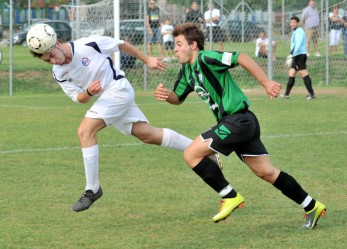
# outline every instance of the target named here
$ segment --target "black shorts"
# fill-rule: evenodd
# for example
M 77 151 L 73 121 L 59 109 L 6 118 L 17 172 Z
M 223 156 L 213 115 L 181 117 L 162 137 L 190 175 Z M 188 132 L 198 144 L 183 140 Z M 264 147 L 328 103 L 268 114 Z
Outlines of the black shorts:
M 306 68 L 307 55 L 305 54 L 299 54 L 301 55 L 294 56 L 293 59 L 292 68 L 293 68 L 297 71 L 306 69 L 307 67 Z
M 174 42 L 172 41 L 168 41 L 164 42 L 164 44 L 165 50 L 173 50 L 174 48 Z
M 226 156 L 230 154 L 234 151 L 241 160 L 243 160 L 243 156 L 252 156 L 269 155 L 265 147 L 260 138 L 260 126 L 258 121 L 255 115 L 250 111 L 248 110 L 243 112 L 237 113 L 224 117 L 219 121 L 217 125 L 211 128 L 205 132 L 200 135 L 205 140 L 211 139 L 210 149 Z

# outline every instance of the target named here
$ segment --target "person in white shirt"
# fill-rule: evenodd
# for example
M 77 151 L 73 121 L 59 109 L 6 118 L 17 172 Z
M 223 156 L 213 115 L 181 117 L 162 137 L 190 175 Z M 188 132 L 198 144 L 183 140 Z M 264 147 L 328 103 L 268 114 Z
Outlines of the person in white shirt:
M 166 58 L 165 57 L 163 61 L 167 61 L 167 62 L 174 58 L 173 55 L 174 43 L 174 39 L 172 33 L 174 28 L 173 27 L 171 24 L 171 19 L 167 17 L 163 26 L 162 24 L 161 33 L 163 37 L 163 41 L 165 50 L 164 50 Z
M 220 18 L 221 18 L 219 9 L 214 8 L 213 4 L 208 4 L 208 8 L 209 10 L 204 13 L 204 17 L 208 33 L 207 37 L 209 37 L 210 31 L 209 31 L 212 27 L 212 41 L 214 42 L 218 42 L 218 45 L 219 51 L 223 51 L 223 42 L 225 39 L 223 31 L 218 24 L 219 24 Z
M 98 199 L 103 195 L 98 176 L 99 168 L 99 150 L 96 133 L 111 125 L 125 135 L 133 135 L 145 143 L 159 145 L 165 147 L 182 151 L 190 144 L 192 140 L 168 128 L 158 128 L 150 125 L 146 117 L 136 104 L 134 99 L 135 95 L 133 88 L 125 76 L 124 72 L 114 66 L 111 56 L 116 52 L 123 51 L 145 63 L 150 69 L 158 69 L 164 71 L 167 67 L 157 58 L 148 56 L 132 45 L 125 41 L 103 36 L 92 36 L 65 43 L 52 41 L 50 48 L 40 53 L 30 50 L 33 56 L 53 65 L 53 76 L 67 96 L 77 103 L 83 103 L 94 102 L 86 113 L 80 124 L 77 132 L 82 152 L 86 178 L 85 191 L 71 209 L 76 212 L 83 211 L 87 209 Z M 217 156 L 211 154 L 212 160 L 217 160 Z
M 329 51 L 330 53 L 335 52 L 336 54 L 338 50 L 338 46 L 342 30 L 344 23 L 343 17 L 338 13 L 339 9 L 339 6 L 335 6 L 334 5 L 333 10 L 330 14 L 329 12 L 329 18 L 330 38 L 330 44 L 329 42 L 330 47 Z
M 268 50 L 269 41 L 264 32 L 260 32 L 259 34 L 259 38 L 256 41 L 256 43 L 255 56 L 261 58 L 267 58 L 268 56 L 269 51 Z M 272 60 L 275 61 L 276 59 L 275 53 L 276 49 L 276 44 L 273 40 L 272 42 Z

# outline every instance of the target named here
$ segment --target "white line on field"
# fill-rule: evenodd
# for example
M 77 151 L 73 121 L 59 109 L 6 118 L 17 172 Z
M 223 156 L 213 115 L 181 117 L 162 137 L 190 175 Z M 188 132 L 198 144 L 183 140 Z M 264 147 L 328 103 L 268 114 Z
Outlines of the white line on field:
M 79 150 L 82 148 L 78 147 L 57 147 L 55 148 L 39 148 L 21 149 L 2 151 L 0 151 L 0 154 L 17 154 L 21 153 L 40 152 L 49 152 L 53 151 L 72 150 Z M 338 132 L 327 132 L 319 133 L 297 134 L 290 134 L 274 135 L 262 136 L 262 138 L 268 138 L 272 139 L 288 137 L 292 137 L 313 136 L 335 135 L 347 134 L 347 131 L 342 131 Z M 144 143 L 138 142 L 133 142 L 135 143 L 112 144 L 101 144 L 98 146 L 103 147 L 123 147 L 140 146 L 144 145 Z

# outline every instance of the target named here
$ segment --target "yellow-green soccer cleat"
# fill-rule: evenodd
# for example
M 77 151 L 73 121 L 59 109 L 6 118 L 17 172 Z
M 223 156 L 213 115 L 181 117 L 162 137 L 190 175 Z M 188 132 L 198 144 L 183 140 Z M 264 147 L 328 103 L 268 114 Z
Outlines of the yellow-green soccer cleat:
M 311 229 L 315 227 L 320 217 L 324 216 L 326 212 L 326 206 L 323 204 L 317 201 L 316 200 L 315 206 L 313 209 L 305 214 L 306 221 L 302 228 L 305 229 Z
M 214 216 L 212 220 L 217 223 L 218 222 L 222 220 L 224 220 L 237 208 L 241 208 L 245 205 L 245 201 L 243 196 L 238 193 L 237 192 L 237 196 L 234 198 L 225 198 L 221 200 L 221 205 L 218 213 Z

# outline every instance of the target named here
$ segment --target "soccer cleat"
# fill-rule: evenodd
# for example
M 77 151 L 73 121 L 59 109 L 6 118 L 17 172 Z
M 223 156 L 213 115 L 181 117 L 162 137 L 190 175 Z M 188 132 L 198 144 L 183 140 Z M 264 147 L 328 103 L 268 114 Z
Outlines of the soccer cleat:
M 221 205 L 218 213 L 214 216 L 212 220 L 217 223 L 218 222 L 222 220 L 224 220 L 237 208 L 242 208 L 245 204 L 245 202 L 244 197 L 239 194 L 236 194 L 238 195 L 234 198 L 225 198 L 221 200 Z
M 310 95 L 310 94 L 306 96 L 306 100 L 311 100 L 317 97 L 315 96 L 317 95 Z
M 223 167 L 222 162 L 218 153 L 217 153 L 215 154 L 214 154 L 208 157 L 209 158 L 217 164 L 222 171 Z
M 282 94 L 279 96 L 283 99 L 289 99 L 289 95 Z
M 320 217 L 324 216 L 326 212 L 326 206 L 323 204 L 317 201 L 316 202 L 314 208 L 310 211 L 305 214 L 306 221 L 302 228 L 305 229 L 311 229 L 315 227 Z
M 92 190 L 86 190 L 82 195 L 78 201 L 73 205 L 72 210 L 76 212 L 78 212 L 83 211 L 87 209 L 98 199 L 103 195 L 103 192 L 101 186 L 100 186 L 99 190 L 94 194 Z

